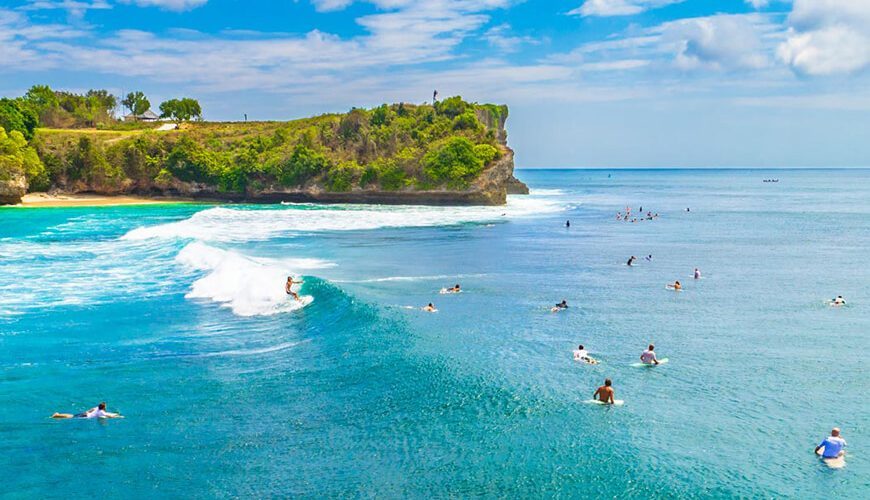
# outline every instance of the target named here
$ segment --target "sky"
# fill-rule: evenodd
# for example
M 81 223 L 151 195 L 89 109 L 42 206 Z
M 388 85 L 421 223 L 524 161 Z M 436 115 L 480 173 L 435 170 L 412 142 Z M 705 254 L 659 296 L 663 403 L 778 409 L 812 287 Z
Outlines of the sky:
M 187 96 L 200 99 L 207 120 L 282 120 L 391 102 L 425 102 L 436 88 L 441 97 L 460 95 L 469 100 L 509 105 L 509 143 L 517 152 L 517 167 L 827 167 L 870 166 L 870 0 L 27 0 L 0 0 L 0 96 L 18 96 L 35 83 L 72 91 L 105 88 L 119 96 L 136 89 L 146 92 L 154 107 L 164 99 Z

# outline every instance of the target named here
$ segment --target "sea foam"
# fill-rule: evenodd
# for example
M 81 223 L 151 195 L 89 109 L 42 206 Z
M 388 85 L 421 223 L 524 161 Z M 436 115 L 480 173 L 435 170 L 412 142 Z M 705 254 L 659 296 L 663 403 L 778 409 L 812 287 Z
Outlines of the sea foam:
M 293 204 L 275 208 L 241 209 L 218 207 L 201 211 L 187 219 L 171 223 L 134 229 L 123 236 L 124 240 L 142 240 L 156 238 L 176 238 L 225 242 L 258 241 L 301 233 L 336 231 L 369 230 L 382 228 L 443 226 L 467 223 L 482 223 L 555 212 L 563 210 L 564 206 L 554 201 L 531 196 L 511 196 L 505 206 L 438 207 L 422 206 L 340 205 Z
M 195 280 L 185 298 L 192 299 L 208 299 L 231 309 L 234 314 L 241 316 L 271 315 L 301 309 L 313 301 L 313 296 L 302 297 L 302 301 L 296 301 L 289 298 L 284 289 L 286 277 L 305 270 L 332 267 L 332 263 L 316 259 L 273 259 L 250 257 L 236 252 L 213 247 L 201 242 L 193 242 L 184 247 L 176 257 L 176 261 L 194 270 L 205 272 L 204 276 Z

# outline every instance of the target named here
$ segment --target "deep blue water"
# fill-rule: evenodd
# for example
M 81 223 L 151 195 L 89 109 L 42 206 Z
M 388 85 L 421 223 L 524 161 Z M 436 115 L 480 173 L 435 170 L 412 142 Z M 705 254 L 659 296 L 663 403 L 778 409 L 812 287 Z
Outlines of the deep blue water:
M 264 496 L 741 497 L 866 498 L 870 489 L 870 402 L 867 398 L 870 313 L 870 170 L 530 171 L 518 172 L 534 192 L 497 208 L 429 208 L 297 205 L 272 207 L 192 205 L 0 210 L 0 495 L 14 497 L 103 496 Z M 846 468 L 831 471 L 811 451 L 835 424 L 849 443 Z M 127 418 L 109 421 L 49 420 L 54 411 L 79 412 L 104 400 Z M 288 273 L 305 276 L 302 294 L 313 301 L 303 309 L 286 300 L 282 282 Z M 620 408 L 584 404 L 606 376 L 613 379 Z M 670 363 L 650 370 L 631 366 L 649 341 Z M 661 215 L 653 221 L 617 222 L 615 212 L 642 206 Z M 583 343 L 602 364 L 580 366 L 570 358 L 575 345 Z M 464 293 L 439 296 L 439 288 L 459 282 Z M 841 293 L 849 305 L 835 309 L 824 302 Z M 564 298 L 571 308 L 553 315 L 548 306 Z M 664 289 L 674 279 L 686 285 L 681 294 Z M 441 310 L 433 315 L 418 310 L 430 301 Z M 640 258 L 634 268 L 624 265 L 630 254 Z M 695 266 L 703 272 L 699 282 L 690 277 Z

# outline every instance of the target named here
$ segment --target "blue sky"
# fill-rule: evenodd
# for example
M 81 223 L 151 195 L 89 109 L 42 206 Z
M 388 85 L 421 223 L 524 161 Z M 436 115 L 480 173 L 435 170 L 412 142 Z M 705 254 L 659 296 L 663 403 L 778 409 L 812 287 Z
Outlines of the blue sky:
M 34 82 L 77 91 L 104 87 L 117 94 L 142 89 L 155 105 L 167 97 L 199 97 L 208 120 L 285 119 L 388 102 L 420 102 L 431 98 L 432 90 L 483 102 L 507 103 L 510 107 L 509 139 L 520 167 L 870 166 L 870 0 L 98 0 L 4 0 L 0 5 L 0 95 L 20 95 Z

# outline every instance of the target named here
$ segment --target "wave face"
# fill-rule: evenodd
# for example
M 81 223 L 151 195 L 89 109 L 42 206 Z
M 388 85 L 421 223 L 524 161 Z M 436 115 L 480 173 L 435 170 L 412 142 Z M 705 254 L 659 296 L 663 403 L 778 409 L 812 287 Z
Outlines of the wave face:
M 301 296 L 301 301 L 290 300 L 284 290 L 286 277 L 303 271 L 333 267 L 332 263 L 317 259 L 274 259 L 249 257 L 233 251 L 212 247 L 201 242 L 193 242 L 184 247 L 176 257 L 176 261 L 196 271 L 204 271 L 205 275 L 194 282 L 186 298 L 193 299 L 207 299 L 224 305 L 240 316 L 271 315 L 300 309 L 313 301 L 313 296 Z
M 156 238 L 177 238 L 219 242 L 261 241 L 301 233 L 336 231 L 368 230 L 384 228 L 446 226 L 467 223 L 479 223 L 494 222 L 513 217 L 524 217 L 561 211 L 565 208 L 557 202 L 532 196 L 511 196 L 506 206 L 437 207 L 421 206 L 338 205 L 293 204 L 277 208 L 212 208 L 197 213 L 185 220 L 155 226 L 133 229 L 123 236 L 123 240 L 142 240 Z

